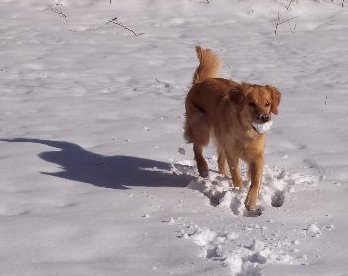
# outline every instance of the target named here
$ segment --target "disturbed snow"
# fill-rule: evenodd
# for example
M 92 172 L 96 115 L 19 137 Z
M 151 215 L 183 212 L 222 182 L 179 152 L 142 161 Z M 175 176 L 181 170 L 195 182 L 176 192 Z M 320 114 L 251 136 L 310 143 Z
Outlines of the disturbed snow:
M 348 180 L 347 102 L 348 24 L 347 7 L 340 7 L 341 1 L 239 1 L 235 0 L 197 1 L 132 0 L 128 1 L 7 0 L 0 2 L 0 55 L 1 95 L 0 126 L 1 136 L 0 271 L 2 275 L 300 275 L 344 275 L 348 270 L 348 218 L 346 197 Z M 195 44 L 214 49 L 225 62 L 224 77 L 246 82 L 275 85 L 282 93 L 282 101 L 272 129 L 267 133 L 266 157 L 259 209 L 254 213 L 246 212 L 243 204 L 249 183 L 242 166 L 246 188 L 239 190 L 232 188 L 228 179 L 217 174 L 216 154 L 211 147 L 206 152 L 211 171 L 210 179 L 199 179 L 193 161 L 191 145 L 186 145 L 182 137 L 184 102 L 197 61 L 194 52 Z

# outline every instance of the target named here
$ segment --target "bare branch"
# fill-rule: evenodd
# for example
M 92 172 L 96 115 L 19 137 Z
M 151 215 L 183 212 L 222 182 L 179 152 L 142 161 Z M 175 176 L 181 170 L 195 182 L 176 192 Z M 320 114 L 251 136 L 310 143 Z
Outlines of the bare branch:
M 136 36 L 139 36 L 145 34 L 143 33 L 137 33 L 131 29 L 122 24 L 118 22 L 115 21 L 117 21 L 117 17 L 116 17 L 112 19 L 107 22 L 107 24 L 112 23 L 122 27 L 123 28 L 131 32 Z
M 59 17 L 61 17 L 66 23 L 67 21 L 67 15 L 64 14 L 62 10 L 63 9 L 60 9 L 51 4 L 47 4 L 47 5 L 49 9 L 50 10 L 59 15 Z
M 193 3 L 209 4 L 210 4 L 210 0 L 200 0 L 202 1 L 198 0 L 186 0 Z
M 275 31 L 274 32 L 276 36 L 277 34 L 278 27 L 280 24 L 279 25 L 280 19 L 280 15 L 278 10 L 276 25 L 275 23 Z
M 291 0 L 287 6 L 286 9 L 289 10 L 292 3 L 296 1 L 297 2 L 299 1 L 297 0 Z
M 292 28 L 290 24 L 290 21 L 289 23 L 289 28 L 291 32 L 291 33 L 295 33 L 297 26 L 296 22 L 293 28 Z
M 113 17 L 115 18 L 109 20 L 107 23 L 107 24 L 112 23 L 112 22 L 117 20 L 117 17 Z
M 279 22 L 279 25 L 283 24 L 290 21 L 299 17 L 300 16 L 294 16 L 292 17 Z
M 323 2 L 330 3 L 335 5 L 340 6 L 344 8 L 348 8 L 348 6 L 345 5 L 346 0 L 345 2 L 345 0 L 341 0 L 341 2 L 339 3 L 337 3 L 332 0 L 322 0 Z
M 277 20 L 275 26 L 275 32 L 274 30 L 275 35 L 277 35 L 278 27 L 283 24 L 288 22 L 299 17 L 300 16 L 295 16 L 282 20 L 281 19 L 279 11 L 278 10 Z

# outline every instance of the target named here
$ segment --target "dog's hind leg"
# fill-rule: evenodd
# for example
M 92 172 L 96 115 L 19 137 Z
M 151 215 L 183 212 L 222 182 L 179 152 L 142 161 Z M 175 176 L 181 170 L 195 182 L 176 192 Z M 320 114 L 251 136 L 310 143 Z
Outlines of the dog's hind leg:
M 184 135 L 188 143 L 193 143 L 193 149 L 195 158 L 200 176 L 204 177 L 204 178 L 208 177 L 209 173 L 208 165 L 203 155 L 203 148 L 209 143 L 210 137 L 210 128 L 205 116 L 203 112 L 190 103 L 186 103 L 186 117 L 185 130 Z
M 206 178 L 208 177 L 209 173 L 208 165 L 203 155 L 203 146 L 196 144 L 194 144 L 193 147 L 194 154 L 197 165 L 197 168 L 199 173 L 201 177 Z

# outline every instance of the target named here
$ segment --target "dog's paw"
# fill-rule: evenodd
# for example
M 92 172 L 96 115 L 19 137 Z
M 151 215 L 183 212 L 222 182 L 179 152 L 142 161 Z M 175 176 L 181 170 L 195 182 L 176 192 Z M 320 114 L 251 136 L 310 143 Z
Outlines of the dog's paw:
M 204 171 L 199 171 L 199 175 L 203 178 L 208 178 L 209 176 L 209 171 L 207 170 L 202 170 Z
M 219 167 L 219 174 L 220 174 L 226 177 L 229 177 L 229 172 L 227 168 L 225 167 Z
M 232 179 L 232 185 L 237 188 L 242 189 L 244 185 L 243 180 L 240 178 L 236 178 Z
M 262 215 L 263 209 L 263 207 L 261 206 L 257 206 L 252 210 L 245 210 L 244 212 L 244 216 L 247 217 L 256 217 Z
M 245 206 L 247 210 L 252 212 L 255 211 L 256 211 L 257 207 L 256 205 L 257 201 L 256 197 L 249 191 L 249 192 L 244 203 Z
M 206 167 L 200 166 L 199 168 L 198 166 L 198 171 L 200 176 L 203 178 L 208 178 L 209 174 L 209 170 L 207 166 Z

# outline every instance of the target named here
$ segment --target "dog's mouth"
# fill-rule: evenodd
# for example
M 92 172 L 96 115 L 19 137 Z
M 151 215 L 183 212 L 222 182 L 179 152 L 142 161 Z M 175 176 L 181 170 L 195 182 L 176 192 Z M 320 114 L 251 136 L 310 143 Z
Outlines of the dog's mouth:
M 270 130 L 273 124 L 273 120 L 272 122 L 271 120 L 266 122 L 259 124 L 261 123 L 252 122 L 252 129 L 258 133 L 264 133 Z
M 258 131 L 254 125 L 254 123 L 251 124 L 253 130 L 256 132 L 258 132 Z

